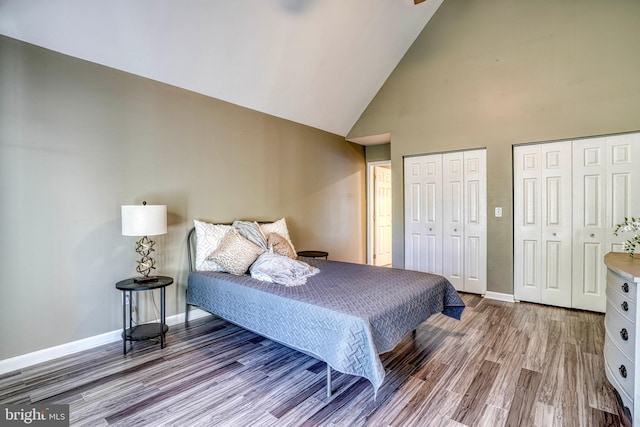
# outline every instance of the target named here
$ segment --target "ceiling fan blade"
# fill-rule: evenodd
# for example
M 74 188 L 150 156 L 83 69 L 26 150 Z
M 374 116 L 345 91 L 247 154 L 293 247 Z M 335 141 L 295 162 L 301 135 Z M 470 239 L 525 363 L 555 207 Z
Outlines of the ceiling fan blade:
M 423 2 L 424 1 L 426 0 L 414 0 L 414 4 L 416 5 Z

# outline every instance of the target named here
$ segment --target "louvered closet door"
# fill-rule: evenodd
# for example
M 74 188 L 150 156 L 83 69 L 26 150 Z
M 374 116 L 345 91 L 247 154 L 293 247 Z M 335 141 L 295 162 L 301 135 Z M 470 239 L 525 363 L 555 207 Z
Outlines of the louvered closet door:
M 404 158 L 405 194 L 405 268 L 442 275 L 442 154 L 435 154 L 426 156 Z
M 622 251 L 622 241 L 632 237 L 633 233 L 624 233 L 617 237 L 613 235 L 615 224 L 622 222 L 625 217 L 640 215 L 640 174 L 636 171 L 640 164 L 638 157 L 640 153 L 640 133 L 577 140 L 573 142 L 573 168 L 574 190 L 573 219 L 574 226 L 573 241 L 573 308 L 604 312 L 606 307 L 605 291 L 606 287 L 606 270 L 602 262 L 604 255 L 610 251 Z
M 571 142 L 566 142 L 520 146 L 514 148 L 514 292 L 516 300 L 521 300 L 567 307 L 571 307 L 571 191 L 572 186 L 571 165 Z

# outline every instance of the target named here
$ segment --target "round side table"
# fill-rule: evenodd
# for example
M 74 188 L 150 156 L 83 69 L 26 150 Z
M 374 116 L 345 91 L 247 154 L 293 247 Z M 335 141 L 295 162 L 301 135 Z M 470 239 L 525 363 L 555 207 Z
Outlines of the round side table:
M 117 289 L 123 291 L 123 299 L 128 291 L 129 299 L 129 329 L 127 326 L 126 304 L 123 303 L 123 331 L 122 335 L 123 341 L 123 352 L 126 356 L 127 348 L 127 341 L 140 341 L 160 337 L 161 348 L 165 347 L 165 335 L 169 328 L 166 324 L 166 311 L 165 307 L 166 299 L 166 287 L 173 283 L 173 278 L 165 276 L 155 276 L 155 280 L 138 283 L 134 278 L 125 279 L 115 284 Z M 154 322 L 133 326 L 132 315 L 132 292 L 145 291 L 160 289 L 160 322 Z
M 311 250 L 309 251 L 303 251 L 297 252 L 297 255 L 302 257 L 313 258 L 323 258 L 328 259 L 328 252 L 324 251 L 315 250 Z

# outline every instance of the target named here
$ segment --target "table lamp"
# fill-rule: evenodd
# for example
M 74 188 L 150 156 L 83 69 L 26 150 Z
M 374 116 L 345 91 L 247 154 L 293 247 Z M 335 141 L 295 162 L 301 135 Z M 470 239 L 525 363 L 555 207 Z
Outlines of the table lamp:
M 152 246 L 156 243 L 147 236 L 166 234 L 167 230 L 167 212 L 166 205 L 147 205 L 145 200 L 142 205 L 121 205 L 122 229 L 122 235 L 127 236 L 142 236 L 136 243 L 136 251 L 142 258 L 137 261 L 136 271 L 143 276 L 134 278 L 134 282 L 141 283 L 152 281 L 157 281 L 157 278 L 148 275 L 155 267 L 155 260 L 149 256 L 155 250 Z

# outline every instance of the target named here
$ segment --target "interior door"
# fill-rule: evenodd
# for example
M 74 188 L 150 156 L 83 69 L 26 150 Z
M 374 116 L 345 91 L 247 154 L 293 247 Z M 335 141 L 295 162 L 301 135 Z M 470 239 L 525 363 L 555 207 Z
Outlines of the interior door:
M 442 154 L 414 157 L 408 157 L 404 159 L 405 217 L 405 268 L 442 275 Z
M 605 254 L 610 251 L 622 251 L 622 241 L 632 237 L 631 232 L 627 235 L 613 236 L 615 225 L 622 222 L 625 217 L 638 216 L 640 211 L 640 197 L 637 192 L 640 187 L 640 175 L 637 171 L 640 134 L 615 135 L 577 140 L 573 142 L 573 156 L 575 191 L 574 199 L 573 274 L 573 308 L 604 312 L 606 308 L 606 270 L 602 261 Z
M 464 191 L 465 187 L 464 178 L 464 155 L 462 151 L 442 154 L 443 179 L 443 200 L 442 204 L 443 210 L 443 274 L 459 292 L 464 290 L 464 214 L 465 198 Z
M 392 264 L 392 211 L 391 188 L 391 168 L 382 166 L 374 166 L 374 190 L 375 194 L 374 219 L 375 223 L 374 244 L 374 265 L 383 266 Z
M 605 219 L 606 187 L 606 157 L 605 137 L 573 141 L 573 168 L 574 190 L 573 215 L 574 221 L 573 246 L 573 307 L 604 312 L 606 303 L 604 281 L 605 267 L 602 261 L 606 251 Z
M 540 170 L 540 193 L 541 231 L 540 239 L 541 247 L 541 261 L 543 286 L 541 288 L 541 303 L 566 307 L 572 307 L 572 297 L 571 293 L 572 285 L 572 186 L 571 159 L 572 147 L 570 141 L 566 141 L 541 145 Z
M 487 250 L 486 246 L 487 238 L 487 226 L 486 177 L 486 150 L 469 150 L 463 153 L 464 169 L 464 261 L 464 291 L 481 294 L 486 293 L 487 275 L 486 269 L 487 261 Z
M 607 236 L 606 251 L 623 252 L 623 242 L 633 237 L 633 233 L 620 233 L 618 237 L 613 235 L 616 225 L 623 222 L 625 217 L 640 217 L 640 174 L 637 169 L 640 165 L 640 133 L 632 133 L 630 134 L 614 135 L 606 137 L 606 147 L 609 157 L 607 163 L 607 178 L 610 183 L 608 187 L 611 191 L 610 199 L 612 203 L 606 203 L 605 209 L 606 227 L 605 235 Z
M 540 199 L 540 147 L 536 145 L 515 146 L 513 150 L 514 174 L 514 296 L 516 300 L 535 302 L 539 303 L 541 298 L 541 290 L 543 285 L 541 263 L 537 260 L 541 258 L 541 245 L 540 238 L 542 230 L 541 224 Z
M 538 144 L 514 147 L 514 291 L 516 300 L 535 302 L 567 307 L 571 307 L 571 260 L 572 250 L 571 241 L 572 219 L 571 214 L 572 186 L 571 163 L 571 141 L 554 143 Z

